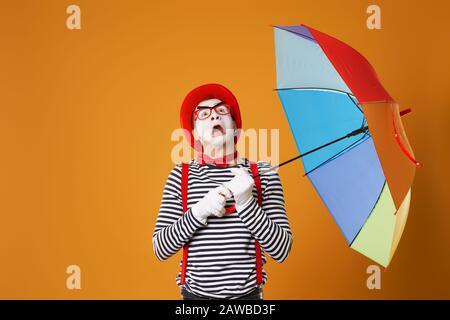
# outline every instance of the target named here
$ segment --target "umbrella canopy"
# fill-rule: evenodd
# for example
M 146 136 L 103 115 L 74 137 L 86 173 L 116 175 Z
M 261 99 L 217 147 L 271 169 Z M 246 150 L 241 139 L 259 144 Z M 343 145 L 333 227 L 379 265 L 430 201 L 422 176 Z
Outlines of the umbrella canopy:
M 415 159 L 401 122 L 399 106 L 381 84 L 373 68 L 361 54 L 341 41 L 307 26 L 274 26 L 277 78 L 277 90 L 302 160 L 305 172 L 341 230 L 350 247 L 386 267 L 389 263 L 396 249 L 406 222 L 411 198 L 411 189 L 416 167 L 421 165 Z

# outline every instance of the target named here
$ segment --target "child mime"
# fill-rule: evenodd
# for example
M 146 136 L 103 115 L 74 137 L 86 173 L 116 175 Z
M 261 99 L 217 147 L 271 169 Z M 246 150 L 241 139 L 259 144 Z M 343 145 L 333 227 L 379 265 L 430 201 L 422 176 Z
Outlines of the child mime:
M 159 260 L 166 260 L 181 249 L 183 253 L 179 271 L 176 277 L 176 283 L 180 287 L 182 299 L 263 299 L 263 287 L 268 278 L 263 266 L 266 262 L 266 254 L 278 262 L 282 262 L 288 257 L 292 244 L 292 235 L 285 209 L 284 194 L 279 175 L 273 170 L 265 174 L 271 167 L 268 163 L 260 161 L 254 163 L 245 158 L 238 157 L 236 146 L 241 127 L 241 117 L 238 103 L 232 92 L 220 84 L 206 84 L 192 90 L 185 98 L 181 107 L 181 125 L 191 146 L 197 150 L 197 158 L 185 163 L 176 165 L 171 171 L 165 184 L 160 208 L 153 235 L 153 250 Z

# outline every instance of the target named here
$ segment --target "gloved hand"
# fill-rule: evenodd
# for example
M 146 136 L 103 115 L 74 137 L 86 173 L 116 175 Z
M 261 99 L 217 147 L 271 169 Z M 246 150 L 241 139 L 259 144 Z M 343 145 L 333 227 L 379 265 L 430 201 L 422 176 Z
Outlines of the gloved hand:
M 213 215 L 218 217 L 222 217 L 225 213 L 225 209 L 226 199 L 225 195 L 227 191 L 222 185 L 211 190 L 200 200 L 190 208 L 195 218 L 205 225 L 209 216 Z
M 240 209 L 245 207 L 250 201 L 254 200 L 252 192 L 254 181 L 253 177 L 248 173 L 247 169 L 243 168 L 232 168 L 229 170 L 235 173 L 235 177 L 231 180 L 223 184 L 225 188 L 226 188 L 234 195 L 236 209 L 239 211 Z

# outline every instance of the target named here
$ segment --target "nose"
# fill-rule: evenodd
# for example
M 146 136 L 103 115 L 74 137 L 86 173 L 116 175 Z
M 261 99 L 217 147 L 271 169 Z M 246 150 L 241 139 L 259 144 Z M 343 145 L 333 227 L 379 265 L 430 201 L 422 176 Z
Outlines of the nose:
M 217 120 L 221 119 L 220 115 L 218 113 L 217 114 L 215 110 L 212 110 L 211 121 Z

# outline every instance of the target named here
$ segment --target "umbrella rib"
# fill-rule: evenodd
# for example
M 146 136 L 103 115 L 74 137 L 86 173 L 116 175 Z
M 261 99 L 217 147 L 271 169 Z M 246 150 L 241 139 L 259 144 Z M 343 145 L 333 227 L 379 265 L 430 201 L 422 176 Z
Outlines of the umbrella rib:
M 362 114 L 363 112 L 359 105 L 352 99 L 350 94 L 348 92 L 347 95 L 352 102 L 357 108 Z
M 364 126 L 349 133 L 341 137 L 322 145 L 315 148 L 297 156 L 281 163 L 280 165 L 274 166 L 267 170 L 253 177 L 255 178 L 263 175 L 267 173 L 285 165 L 291 162 L 315 152 L 328 146 L 350 137 L 363 133 L 367 134 L 368 128 L 368 126 Z
M 349 92 L 337 89 L 328 88 L 322 87 L 291 87 L 287 88 L 276 88 L 272 90 L 277 91 L 283 91 L 292 90 L 296 90 L 300 89 L 300 90 L 304 89 L 309 90 L 307 89 L 318 90 L 325 90 L 339 92 L 347 95 L 351 95 L 351 93 Z
M 346 152 L 355 147 L 356 147 L 356 144 L 360 142 L 362 140 L 367 136 L 369 135 L 369 139 L 371 137 L 367 131 L 362 137 L 351 144 L 334 155 L 318 165 L 314 168 L 304 174 L 303 177 L 309 174 L 326 164 L 334 160 L 341 155 Z M 368 138 L 361 142 L 361 143 L 367 140 Z
M 364 227 L 372 214 L 376 206 L 380 200 L 382 194 L 387 182 L 385 179 L 384 182 L 380 192 L 377 199 L 374 204 L 367 218 L 364 223 L 359 230 L 349 245 L 349 247 L 351 247 L 356 239 L 357 238 Z

